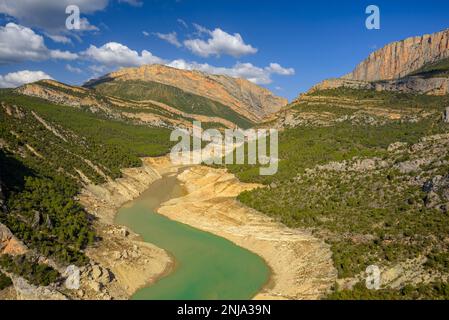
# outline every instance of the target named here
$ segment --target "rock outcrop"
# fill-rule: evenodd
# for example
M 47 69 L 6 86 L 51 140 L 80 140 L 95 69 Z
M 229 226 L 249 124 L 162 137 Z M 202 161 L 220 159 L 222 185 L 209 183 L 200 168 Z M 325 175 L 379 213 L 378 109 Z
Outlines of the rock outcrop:
M 12 234 L 12 233 L 5 225 L 1 224 L 0 225 L 0 254 L 20 255 L 25 253 L 28 251 L 26 246 Z
M 278 111 L 289 102 L 286 99 L 275 96 L 268 90 L 258 86 L 247 80 L 221 75 L 212 75 L 197 71 L 183 70 L 161 65 L 146 65 L 136 68 L 125 68 L 107 75 L 99 79 L 93 80 L 84 85 L 90 87 L 94 86 L 98 83 L 109 81 L 120 81 L 135 80 L 156 82 L 176 87 L 184 91 L 198 95 L 221 103 L 229 107 L 236 112 L 256 122 Z
M 422 74 L 413 74 L 417 71 L 424 67 L 440 61 L 449 57 L 449 29 L 444 31 L 432 34 L 409 38 L 401 41 L 392 43 L 379 50 L 374 52 L 365 60 L 358 65 L 354 71 L 340 78 L 326 80 L 314 86 L 309 92 L 312 92 L 343 87 L 354 89 L 363 89 L 381 91 L 391 91 L 405 93 L 415 93 L 431 95 L 444 95 L 449 94 L 449 77 L 440 75 L 429 77 Z
M 36 82 L 24 85 L 15 89 L 15 92 L 28 96 L 40 98 L 56 104 L 77 108 L 86 107 L 93 113 L 102 112 L 112 119 L 131 121 L 137 124 L 147 124 L 158 127 L 191 127 L 191 119 L 203 122 L 218 123 L 230 128 L 235 127 L 235 124 L 228 120 L 218 117 L 209 116 L 184 112 L 161 102 L 151 100 L 139 101 L 129 101 L 114 97 L 104 96 L 100 97 L 97 93 L 92 90 L 80 87 L 67 85 L 53 80 L 42 80 Z M 136 112 L 132 109 L 137 109 L 146 110 L 143 112 Z
M 443 120 L 445 123 L 449 123 L 449 107 L 447 107 L 444 112 L 443 116 Z
M 347 80 L 370 81 L 389 80 L 401 78 L 406 76 L 417 70 L 427 64 L 449 57 L 449 29 L 428 35 L 408 38 L 404 40 L 392 43 L 373 53 L 364 61 L 359 64 L 352 73 L 342 77 Z
M 405 93 L 416 93 L 439 96 L 449 94 L 449 78 L 425 78 L 418 76 L 410 76 L 412 77 L 407 77 L 396 80 L 389 80 L 373 82 L 361 81 L 339 78 L 326 80 L 318 84 L 311 88 L 310 93 L 323 90 L 335 89 L 340 87 L 344 87 L 354 89 L 360 89 L 382 91 L 391 91 Z
M 19 277 L 13 276 L 12 279 L 15 291 L 17 295 L 17 299 L 22 300 L 67 300 L 66 296 L 60 292 L 59 292 L 57 288 L 52 286 L 44 287 L 38 287 L 31 284 L 23 278 Z
M 19 240 L 18 240 L 6 226 L 0 223 L 0 254 L 5 254 L 18 255 L 23 254 L 27 252 L 27 247 Z M 5 213 L 7 209 L 6 207 L 4 191 L 1 180 L 0 181 L 0 211 Z

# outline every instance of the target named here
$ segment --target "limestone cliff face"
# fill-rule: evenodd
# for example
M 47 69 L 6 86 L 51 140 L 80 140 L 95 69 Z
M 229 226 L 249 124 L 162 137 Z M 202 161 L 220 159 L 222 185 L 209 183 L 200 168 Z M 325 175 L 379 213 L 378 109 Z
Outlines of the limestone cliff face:
M 100 79 L 88 82 L 85 86 L 93 86 L 98 82 L 107 80 L 116 81 L 136 80 L 157 82 L 179 88 L 187 92 L 202 96 L 221 103 L 229 107 L 238 113 L 256 122 L 278 111 L 289 102 L 286 99 L 275 96 L 268 90 L 258 86 L 246 80 L 222 75 L 212 75 L 197 71 L 183 70 L 160 65 L 146 65 L 136 68 L 125 68 L 115 72 L 111 73 Z
M 367 81 L 390 80 L 404 77 L 417 70 L 426 64 L 431 63 L 449 57 L 449 28 L 447 30 L 432 34 L 409 38 L 401 41 L 392 43 L 373 53 L 366 60 L 359 64 L 353 72 L 343 77 L 345 79 L 352 80 Z
M 314 86 L 309 92 L 312 92 L 343 87 L 355 89 L 364 89 L 382 91 L 390 91 L 406 93 L 415 93 L 431 95 L 444 95 L 449 94 L 449 76 L 442 74 L 430 77 L 419 72 L 420 69 L 431 64 L 443 61 L 449 57 L 449 29 L 433 34 L 409 38 L 402 41 L 392 43 L 373 53 L 365 60 L 356 67 L 354 71 L 340 78 L 326 80 Z

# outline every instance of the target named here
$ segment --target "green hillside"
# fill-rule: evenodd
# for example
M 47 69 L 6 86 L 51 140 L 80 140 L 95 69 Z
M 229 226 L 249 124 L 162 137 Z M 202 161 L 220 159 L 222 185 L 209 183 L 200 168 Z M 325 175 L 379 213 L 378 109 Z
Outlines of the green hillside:
M 243 193 L 238 197 L 242 203 L 273 217 L 291 227 L 307 228 L 331 246 L 335 266 L 341 279 L 360 276 L 368 265 L 374 264 L 387 268 L 409 261 L 416 264 L 415 269 L 431 274 L 437 279 L 444 279 L 447 269 L 449 247 L 445 239 L 449 233 L 449 221 L 448 208 L 443 203 L 447 197 L 443 190 L 434 183 L 432 191 L 424 186 L 437 177 L 447 177 L 449 173 L 449 140 L 443 137 L 435 141 L 421 141 L 423 137 L 449 132 L 449 125 L 441 121 L 442 111 L 449 101 L 449 97 L 434 97 L 383 92 L 338 89 L 315 93 L 290 107 L 297 117 L 316 113 L 317 118 L 325 113 L 328 124 L 314 125 L 305 124 L 285 129 L 279 136 L 280 165 L 277 175 L 264 177 L 258 175 L 258 168 L 254 166 L 228 166 L 243 181 L 265 183 L 267 187 Z M 423 283 L 420 289 L 422 293 L 410 292 L 417 288 L 411 285 L 402 291 L 395 290 L 374 292 L 355 286 L 354 291 L 342 292 L 336 291 L 330 298 L 336 299 L 355 298 L 411 298 L 447 297 L 447 285 Z M 405 112 L 402 120 L 376 118 L 375 113 L 384 108 L 394 113 L 401 110 Z M 388 147 L 395 142 L 405 143 L 396 151 L 387 151 Z M 415 172 L 405 170 L 420 162 L 424 163 Z M 321 168 L 316 166 L 328 164 L 332 161 L 338 162 Z M 418 264 L 420 258 L 426 260 L 424 264 Z M 369 106 L 364 111 L 359 105 Z M 359 119 L 365 119 L 367 123 L 361 123 Z
M 228 107 L 218 102 L 193 94 L 184 91 L 175 87 L 155 82 L 139 81 L 112 81 L 99 83 L 93 87 L 96 91 L 104 95 L 113 96 L 137 101 L 152 100 L 161 102 L 182 111 L 187 113 L 196 114 L 214 117 L 220 117 L 234 123 L 243 128 L 250 128 L 253 124 L 251 121 L 240 115 Z
M 156 156 L 164 154 L 170 149 L 169 130 L 144 126 L 136 126 L 125 122 L 108 119 L 104 115 L 90 112 L 89 109 L 77 109 L 52 103 L 38 98 L 32 98 L 14 93 L 10 90 L 0 90 L 0 163 L 1 167 L 0 176 L 3 191 L 6 191 L 6 204 L 9 212 L 0 212 L 0 222 L 6 225 L 19 238 L 42 255 L 51 257 L 62 264 L 83 264 L 88 260 L 82 251 L 96 240 L 91 224 L 92 219 L 74 199 L 84 183 L 102 183 L 106 181 L 106 177 L 117 178 L 121 176 L 121 168 L 141 166 L 140 156 Z M 9 261 L 11 268 L 15 270 L 14 261 Z

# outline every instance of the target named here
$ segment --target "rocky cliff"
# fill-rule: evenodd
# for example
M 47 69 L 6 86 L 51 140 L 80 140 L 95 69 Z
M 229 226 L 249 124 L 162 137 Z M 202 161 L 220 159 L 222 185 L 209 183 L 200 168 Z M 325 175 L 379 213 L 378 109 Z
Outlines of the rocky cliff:
M 93 87 L 103 82 L 114 81 L 123 81 L 134 80 L 155 82 L 175 87 L 187 92 L 219 102 L 251 120 L 256 122 L 280 110 L 280 108 L 288 103 L 286 99 L 275 96 L 268 90 L 258 86 L 244 79 L 239 79 L 222 75 L 212 75 L 197 71 L 183 70 L 160 65 L 146 65 L 136 68 L 125 68 L 107 75 L 99 79 L 93 80 L 84 85 L 88 87 Z
M 428 35 L 413 37 L 400 41 L 392 43 L 373 53 L 365 60 L 358 65 L 353 72 L 343 77 L 343 79 L 365 81 L 373 81 L 397 79 L 408 75 L 427 64 L 449 57 L 449 28 L 447 30 Z
M 409 38 L 401 41 L 392 43 L 373 53 L 356 67 L 354 71 L 340 78 L 326 80 L 314 86 L 310 91 L 312 93 L 318 91 L 344 87 L 354 89 L 363 89 L 381 91 L 392 91 L 404 93 L 415 93 L 431 95 L 444 95 L 449 94 L 449 68 L 448 64 L 449 50 L 449 29 L 444 31 L 432 34 Z

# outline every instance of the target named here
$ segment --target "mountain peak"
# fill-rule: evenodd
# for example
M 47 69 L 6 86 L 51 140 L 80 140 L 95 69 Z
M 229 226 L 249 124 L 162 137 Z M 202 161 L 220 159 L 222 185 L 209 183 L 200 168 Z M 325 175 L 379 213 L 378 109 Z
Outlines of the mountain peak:
M 391 43 L 373 53 L 356 67 L 354 71 L 344 76 L 343 79 L 351 80 L 366 81 L 392 80 L 404 77 L 426 65 L 449 57 L 449 29 L 434 33 L 412 37 L 399 41 Z
M 143 65 L 139 67 L 125 68 L 110 73 L 98 79 L 92 80 L 86 83 L 84 87 L 94 87 L 102 83 L 120 82 L 127 81 L 138 81 L 158 83 L 169 86 L 178 88 L 186 92 L 207 98 L 218 102 L 228 107 L 252 121 L 259 122 L 265 118 L 277 112 L 288 103 L 287 99 L 276 96 L 267 89 L 261 87 L 245 79 L 235 78 L 229 76 L 210 74 L 199 71 L 179 69 L 168 66 L 157 64 Z

